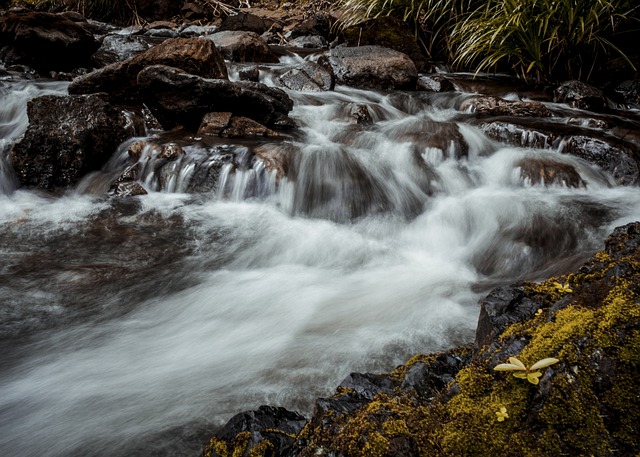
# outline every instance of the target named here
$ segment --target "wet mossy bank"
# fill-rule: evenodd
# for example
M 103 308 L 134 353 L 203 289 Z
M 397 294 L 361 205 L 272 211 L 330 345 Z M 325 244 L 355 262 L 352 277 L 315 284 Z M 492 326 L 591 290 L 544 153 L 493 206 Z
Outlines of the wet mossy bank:
M 539 283 L 523 282 L 494 290 L 483 300 L 475 345 L 438 354 L 418 355 L 389 374 L 351 374 L 330 398 L 317 399 L 311 420 L 280 408 L 266 407 L 236 416 L 210 440 L 204 451 L 204 456 L 345 456 L 490 455 L 513 456 L 543 455 L 638 456 L 640 450 L 640 223 L 633 223 L 616 229 L 606 242 L 605 247 L 576 272 Z M 557 358 L 560 362 L 543 369 L 537 385 L 493 368 L 506 361 L 515 356 L 527 366 L 547 357 Z

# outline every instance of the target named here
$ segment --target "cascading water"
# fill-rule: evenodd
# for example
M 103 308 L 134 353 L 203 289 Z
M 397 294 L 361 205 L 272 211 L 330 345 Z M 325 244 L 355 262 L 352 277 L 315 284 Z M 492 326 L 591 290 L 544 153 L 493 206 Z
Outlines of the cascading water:
M 584 161 L 552 151 L 501 147 L 456 118 L 456 97 L 422 98 L 398 94 L 386 95 L 342 88 L 333 93 L 312 94 L 292 93 L 296 105 L 292 115 L 301 124 L 301 136 L 243 144 L 184 144 L 185 154 L 160 176 L 153 147 L 141 156 L 141 180 L 151 193 L 143 197 L 107 200 L 88 191 L 105 188 L 97 174 L 80 185 L 79 191 L 55 199 L 15 188 L 7 171 L 3 171 L 0 207 L 2 265 L 0 269 L 0 367 L 0 454 L 15 456 L 198 455 L 203 437 L 235 413 L 269 403 L 309 413 L 313 397 L 330 394 L 334 386 L 351 371 L 390 369 L 414 353 L 443 349 L 472 339 L 478 313 L 477 300 L 493 286 L 522 278 L 534 279 L 566 271 L 586 258 L 614 225 L 640 218 L 637 188 L 616 187 L 611 179 Z M 26 129 L 25 99 L 52 88 L 23 83 L 3 88 L 2 159 L 6 164 L 7 145 Z M 558 183 L 547 186 L 521 177 L 521 164 L 527 160 L 551 161 L 574 167 L 585 185 L 571 187 Z M 266 170 L 265 161 L 252 158 L 255 147 L 289 156 L 286 177 Z M 220 169 L 216 191 L 186 195 L 198 170 Z M 103 172 L 113 177 L 125 168 L 126 143 Z M 372 120 L 363 126 L 349 122 L 349 109 L 365 105 Z

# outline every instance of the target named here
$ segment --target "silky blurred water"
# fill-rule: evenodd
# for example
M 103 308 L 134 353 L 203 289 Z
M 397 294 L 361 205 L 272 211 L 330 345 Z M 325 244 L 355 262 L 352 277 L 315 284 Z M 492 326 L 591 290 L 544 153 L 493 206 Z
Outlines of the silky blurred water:
M 349 372 L 389 370 L 415 353 L 446 349 L 473 339 L 479 309 L 476 301 L 493 287 L 522 278 L 539 279 L 576 267 L 598 248 L 613 226 L 640 218 L 637 188 L 617 187 L 611 178 L 583 161 L 554 151 L 504 147 L 493 143 L 472 126 L 456 122 L 455 100 L 428 100 L 341 88 L 334 94 L 291 94 L 296 103 L 292 116 L 301 124 L 301 134 L 283 141 L 295 151 L 290 179 L 275 177 L 258 159 L 245 167 L 224 169 L 218 191 L 195 195 L 183 194 L 193 162 L 208 146 L 188 145 L 171 188 L 160 189 L 148 176 L 149 195 L 119 200 L 74 191 L 58 197 L 17 189 L 7 157 L 9 147 L 26 129 L 25 101 L 37 94 L 65 91 L 64 85 L 23 83 L 3 86 L 0 186 L 1 265 L 0 272 L 0 456 L 73 456 L 198 455 L 205 436 L 236 413 L 267 403 L 310 413 L 314 397 L 329 394 Z M 534 185 L 521 178 L 519 164 L 529 157 L 574 166 L 587 187 Z M 365 104 L 372 114 L 372 125 L 356 127 L 344 114 L 348 104 Z M 452 129 L 458 133 L 441 148 L 424 139 Z M 110 166 L 122 166 L 117 152 Z

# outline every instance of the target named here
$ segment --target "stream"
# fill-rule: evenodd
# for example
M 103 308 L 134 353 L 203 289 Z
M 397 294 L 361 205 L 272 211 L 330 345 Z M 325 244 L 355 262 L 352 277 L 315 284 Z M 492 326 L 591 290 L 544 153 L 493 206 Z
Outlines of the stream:
M 558 151 L 501 146 L 465 120 L 458 106 L 467 93 L 384 93 L 339 87 L 333 92 L 287 92 L 296 104 L 290 116 L 300 124 L 299 132 L 277 139 L 207 141 L 191 136 L 179 140 L 186 153 L 160 182 L 151 170 L 142 180 L 150 194 L 131 198 L 106 198 L 104 178 L 122 171 L 129 141 L 118 150 L 103 171 L 87 177 L 76 189 L 58 197 L 18 188 L 8 160 L 10 145 L 27 130 L 26 103 L 35 96 L 66 92 L 67 83 L 41 80 L 0 80 L 0 345 L 0 456 L 198 456 L 209 434 L 236 413 L 270 403 L 310 415 L 315 397 L 331 395 L 336 385 L 352 371 L 388 371 L 416 353 L 442 350 L 472 341 L 479 311 L 478 300 L 494 287 L 522 279 L 536 280 L 567 272 L 599 249 L 612 227 L 640 219 L 638 188 L 617 186 L 613 178 L 584 161 Z M 522 160 L 548 160 L 575 168 L 585 186 L 535 183 L 521 177 Z M 213 154 L 233 154 L 235 165 L 223 165 L 218 188 L 213 192 L 185 193 L 195 165 Z M 276 177 L 252 151 L 257 147 L 295 152 L 290 177 Z M 372 125 L 355 125 L 347 115 L 352 106 L 367 106 Z M 262 68 L 262 81 L 272 85 L 272 74 Z M 437 143 L 452 127 L 458 134 Z M 292 63 L 285 60 L 273 70 L 281 71 Z M 162 142 L 164 133 L 148 133 Z

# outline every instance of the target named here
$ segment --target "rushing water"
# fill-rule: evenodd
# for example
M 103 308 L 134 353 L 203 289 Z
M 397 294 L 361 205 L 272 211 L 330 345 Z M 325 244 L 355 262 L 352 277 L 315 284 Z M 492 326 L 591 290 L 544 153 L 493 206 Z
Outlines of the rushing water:
M 640 217 L 637 188 L 616 187 L 611 179 L 581 160 L 554 151 L 501 147 L 457 119 L 457 96 L 420 96 L 381 94 L 342 88 L 331 94 L 291 94 L 297 104 L 292 114 L 302 126 L 300 135 L 266 143 L 265 147 L 293 149 L 291 179 L 280 179 L 251 157 L 252 144 L 210 145 L 195 140 L 183 146 L 187 153 L 173 168 L 174 179 L 163 188 L 152 171 L 142 179 L 151 194 L 123 200 L 94 195 L 101 182 L 98 175 L 81 184 L 80 190 L 58 198 L 16 188 L 7 159 L 8 145 L 26 129 L 25 101 L 38 94 L 65 91 L 64 84 L 15 82 L 1 87 L 0 126 L 0 213 L 2 262 L 0 273 L 0 456 L 73 456 L 198 455 L 203 437 L 234 414 L 267 403 L 310 412 L 314 396 L 327 395 L 350 371 L 387 370 L 415 353 L 446 348 L 472 340 L 478 313 L 477 300 L 493 286 L 522 278 L 539 279 L 576 266 L 598 247 L 611 227 Z M 573 165 L 587 186 L 535 185 L 521 178 L 519 162 L 533 157 Z M 192 172 L 216 148 L 237 158 L 223 167 L 218 191 L 194 195 L 184 193 Z M 362 127 L 348 122 L 349 104 L 368 106 L 374 125 Z M 114 156 L 104 173 L 108 175 L 123 167 L 126 144 Z M 450 140 L 437 142 L 452 126 L 459 133 Z

